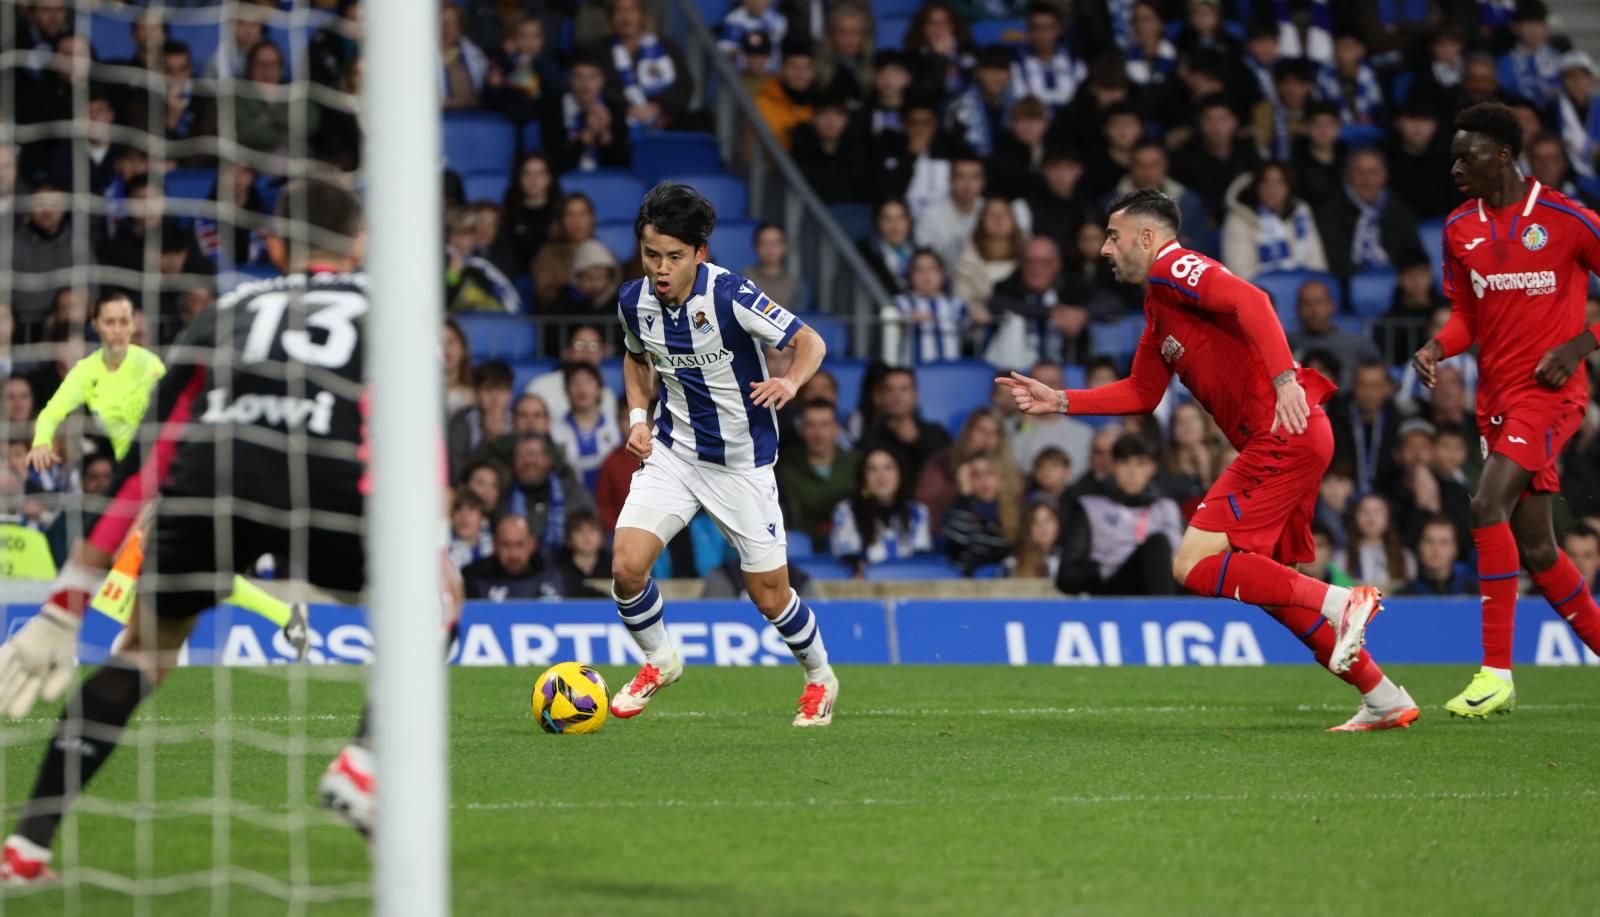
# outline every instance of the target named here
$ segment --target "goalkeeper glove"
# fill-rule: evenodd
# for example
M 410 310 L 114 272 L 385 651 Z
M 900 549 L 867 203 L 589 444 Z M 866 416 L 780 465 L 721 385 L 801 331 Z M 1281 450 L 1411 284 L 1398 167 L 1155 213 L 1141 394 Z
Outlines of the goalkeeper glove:
M 24 625 L 0 649 L 0 709 L 15 720 L 26 716 L 39 696 L 49 703 L 59 700 L 71 683 L 77 665 L 76 646 L 82 618 L 48 606 Z

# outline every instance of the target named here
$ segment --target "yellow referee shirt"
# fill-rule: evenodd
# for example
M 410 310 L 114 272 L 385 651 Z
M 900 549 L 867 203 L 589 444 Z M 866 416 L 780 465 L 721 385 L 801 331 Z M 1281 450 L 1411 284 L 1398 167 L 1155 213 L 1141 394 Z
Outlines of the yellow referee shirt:
M 154 353 L 137 345 L 130 345 L 122 364 L 114 371 L 106 366 L 103 349 L 96 350 L 73 366 L 37 419 L 33 447 L 50 445 L 61 422 L 80 406 L 85 406 L 98 421 L 111 442 L 115 458 L 120 461 L 127 453 L 149 404 L 151 393 L 166 371 L 164 364 Z

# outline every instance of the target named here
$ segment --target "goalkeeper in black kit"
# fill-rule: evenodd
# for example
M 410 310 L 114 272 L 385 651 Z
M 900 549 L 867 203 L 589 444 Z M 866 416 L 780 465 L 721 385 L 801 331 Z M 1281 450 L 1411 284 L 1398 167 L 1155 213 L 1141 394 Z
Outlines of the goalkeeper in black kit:
M 268 245 L 284 277 L 244 284 L 194 319 L 175 343 L 157 396 L 161 403 L 193 402 L 169 471 L 161 484 L 136 606 L 122 647 L 71 696 L 46 751 L 37 780 L 0 860 L 0 883 L 23 884 L 51 880 L 50 852 L 59 824 L 76 797 L 111 756 L 134 709 L 168 676 L 199 615 L 229 593 L 234 573 L 248 571 L 263 554 L 291 558 L 294 575 L 341 601 L 358 602 L 364 587 L 364 381 L 362 344 L 369 305 L 361 264 L 365 238 L 361 205 L 353 193 L 328 180 L 306 179 L 286 186 L 278 200 L 278 234 Z M 365 834 L 373 817 L 374 782 L 364 714 L 356 740 L 328 767 L 319 789 L 324 802 Z M 49 621 L 36 617 L 37 643 L 56 639 L 65 645 L 37 657 L 71 664 L 75 633 L 48 634 Z M 459 609 L 459 580 L 453 578 L 444 613 L 452 622 Z M 28 677 L 49 679 L 51 672 L 31 672 Z

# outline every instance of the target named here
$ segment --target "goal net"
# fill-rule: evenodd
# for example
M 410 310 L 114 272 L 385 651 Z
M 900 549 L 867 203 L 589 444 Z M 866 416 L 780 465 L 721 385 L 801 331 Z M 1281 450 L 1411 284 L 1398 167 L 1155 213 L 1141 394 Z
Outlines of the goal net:
M 443 701 L 437 603 L 396 597 L 439 594 L 432 577 L 440 501 L 416 496 L 435 486 L 436 425 L 414 423 L 439 396 L 437 375 L 413 371 L 437 358 L 437 296 L 414 292 L 438 288 L 437 80 L 425 63 L 436 50 L 437 7 L 430 3 L 207 0 L 126 5 L 96 0 L 3 0 L 0 4 L 1 205 L 8 210 L 0 243 L 6 278 L 0 326 L 7 464 L 0 471 L 0 603 L 9 637 L 39 608 L 54 576 L 108 507 L 128 471 L 151 493 L 165 470 L 158 459 L 175 431 L 228 430 L 304 457 L 338 453 L 312 431 L 327 408 L 308 393 L 318 376 L 307 353 L 337 348 L 335 322 L 266 328 L 262 335 L 297 334 L 305 345 L 277 365 L 287 397 L 228 396 L 241 348 L 219 342 L 207 358 L 213 385 L 181 418 L 153 397 L 143 413 L 92 389 L 117 385 L 114 371 L 56 402 L 76 364 L 121 340 L 108 322 L 125 315 L 132 343 L 176 369 L 184 330 L 241 288 L 281 277 L 274 239 L 288 243 L 287 263 L 305 263 L 314 228 L 276 223 L 277 198 L 307 176 L 329 179 L 359 192 L 367 210 L 371 313 L 359 333 L 370 396 L 373 488 L 365 517 L 327 518 L 305 473 L 290 473 L 285 492 L 266 499 L 233 486 L 256 472 L 219 441 L 207 496 L 162 501 L 156 520 L 182 515 L 287 525 L 288 547 L 251 558 L 248 581 L 220 575 L 202 586 L 233 598 L 201 616 L 167 681 L 137 709 L 111 758 L 61 820 L 51 863 L 61 882 L 0 895 L 0 910 L 73 914 L 301 912 L 327 905 L 394 912 L 397 894 L 412 895 L 412 913 L 430 913 L 444 901 Z M 317 779 L 357 732 L 371 683 L 382 786 L 416 804 L 382 816 L 373 848 L 318 804 Z M 367 601 L 389 617 L 326 601 L 306 582 L 313 526 L 386 533 L 368 538 Z M 25 719 L 0 723 L 0 765 L 10 833 L 58 724 L 62 704 L 37 703 Z M 115 613 L 87 610 L 80 642 L 81 677 L 129 638 Z M 193 546 L 226 570 L 241 549 L 220 524 L 214 543 Z M 301 663 L 283 608 L 309 607 L 309 645 Z M 420 851 L 384 842 L 390 832 L 439 834 Z M 382 66 L 388 83 L 363 99 L 363 76 Z M 156 644 L 154 616 L 135 617 L 142 644 Z M 403 716 L 413 754 L 382 723 Z M 49 467 L 37 467 L 35 438 L 49 430 Z M 145 585 L 162 574 L 162 558 L 148 556 Z M 222 426 L 279 414 L 282 424 Z M 381 636 L 389 661 L 371 666 Z

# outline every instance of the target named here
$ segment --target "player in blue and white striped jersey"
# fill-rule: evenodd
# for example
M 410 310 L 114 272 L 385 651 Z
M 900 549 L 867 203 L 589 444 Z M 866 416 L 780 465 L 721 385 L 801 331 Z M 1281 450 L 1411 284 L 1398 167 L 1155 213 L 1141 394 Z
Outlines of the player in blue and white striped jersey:
M 622 719 L 641 713 L 656 691 L 680 678 L 684 664 L 665 633 L 662 595 L 649 574 L 661 551 L 703 507 L 739 552 L 747 591 L 763 615 L 776 627 L 805 671 L 806 682 L 794 726 L 828 726 L 838 689 L 814 614 L 788 584 L 786 536 L 773 469 L 779 444 L 776 414 L 817 371 L 827 348 L 817 333 L 742 277 L 706 261 L 708 240 L 716 218 L 712 205 L 687 185 L 662 182 L 644 197 L 635 225 L 645 277 L 622 286 L 618 309 L 629 359 L 624 361 L 624 381 L 630 414 L 627 450 L 642 460 L 618 519 L 613 550 L 613 594 L 620 613 L 646 659 L 638 675 L 612 698 L 611 713 Z M 794 349 L 788 373 L 770 377 L 762 346 Z M 653 432 L 647 414 L 653 390 L 659 398 Z

